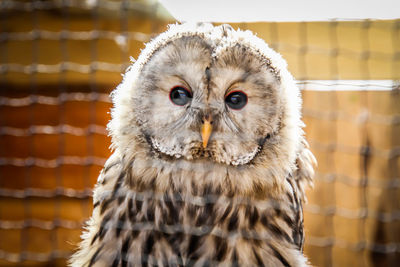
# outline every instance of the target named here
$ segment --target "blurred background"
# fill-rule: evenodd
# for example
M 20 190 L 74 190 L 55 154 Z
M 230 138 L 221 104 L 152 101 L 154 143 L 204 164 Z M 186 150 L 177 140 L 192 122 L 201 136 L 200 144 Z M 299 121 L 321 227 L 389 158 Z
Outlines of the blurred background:
M 168 23 L 175 23 L 176 19 L 157 0 L 46 0 L 40 1 L 2 0 L 0 6 L 0 266 L 64 266 L 80 239 L 81 227 L 91 214 L 92 206 L 91 192 L 101 168 L 110 154 L 110 141 L 105 128 L 109 118 L 110 100 L 108 95 L 120 82 L 131 57 L 137 58 L 144 43 L 166 29 Z M 308 202 L 305 208 L 306 254 L 314 266 L 400 266 L 400 19 L 377 20 L 373 19 L 343 20 L 329 20 L 323 21 L 295 22 L 249 22 L 231 23 L 233 27 L 252 30 L 285 58 L 302 91 L 303 99 L 303 117 L 306 124 L 306 134 L 318 163 L 314 189 L 308 191 Z

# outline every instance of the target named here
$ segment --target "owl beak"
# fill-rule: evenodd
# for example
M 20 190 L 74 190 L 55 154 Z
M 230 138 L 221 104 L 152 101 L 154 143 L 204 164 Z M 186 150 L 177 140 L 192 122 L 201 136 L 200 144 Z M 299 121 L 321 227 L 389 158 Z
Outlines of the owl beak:
M 212 121 L 213 123 L 211 116 L 205 116 L 202 121 L 201 133 L 203 144 L 203 148 L 206 148 L 212 131 Z

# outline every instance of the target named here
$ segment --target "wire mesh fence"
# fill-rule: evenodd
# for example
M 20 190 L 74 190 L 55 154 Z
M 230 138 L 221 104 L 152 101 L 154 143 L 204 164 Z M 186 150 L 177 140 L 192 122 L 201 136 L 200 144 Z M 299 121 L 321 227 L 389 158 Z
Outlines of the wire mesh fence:
M 90 216 L 92 209 L 92 189 L 99 173 L 110 153 L 106 129 L 111 103 L 108 95 L 121 80 L 121 75 L 130 63 L 130 56 L 136 58 L 145 42 L 166 29 L 167 24 L 175 21 L 167 16 L 157 1 L 60 1 L 4 1 L 0 2 L 0 228 L 0 265 L 64 265 L 78 241 L 83 222 Z M 240 23 L 232 26 L 254 31 L 287 60 L 291 72 L 297 79 L 303 95 L 303 117 L 306 124 L 306 136 L 319 163 L 314 189 L 308 191 L 308 202 L 305 208 L 306 254 L 314 266 L 396 266 L 400 260 L 400 83 L 400 20 L 377 21 L 365 20 L 361 21 L 341 21 L 286 23 Z

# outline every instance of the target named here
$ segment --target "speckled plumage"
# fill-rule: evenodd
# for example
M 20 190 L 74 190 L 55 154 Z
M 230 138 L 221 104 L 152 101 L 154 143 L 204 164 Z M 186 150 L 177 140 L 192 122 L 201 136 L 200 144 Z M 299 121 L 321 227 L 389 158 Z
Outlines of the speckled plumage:
M 304 239 L 302 207 L 305 187 L 312 182 L 314 159 L 303 136 L 300 114 L 301 101 L 299 91 L 286 67 L 285 61 L 261 40 L 248 31 L 235 31 L 226 25 L 215 27 L 209 24 L 184 24 L 171 26 L 169 30 L 151 41 L 125 75 L 123 81 L 112 95 L 114 104 L 109 129 L 112 137 L 114 153 L 107 162 L 99 177 L 94 193 L 94 209 L 79 249 L 71 259 L 70 266 L 217 266 L 308 266 L 302 251 Z M 169 99 L 169 91 L 176 85 L 188 87 L 193 94 L 191 102 L 183 106 L 175 106 Z M 224 101 L 226 95 L 235 90 L 245 91 L 249 101 L 242 110 L 230 110 Z M 204 115 L 213 117 L 213 131 L 207 147 L 202 146 L 200 128 Z

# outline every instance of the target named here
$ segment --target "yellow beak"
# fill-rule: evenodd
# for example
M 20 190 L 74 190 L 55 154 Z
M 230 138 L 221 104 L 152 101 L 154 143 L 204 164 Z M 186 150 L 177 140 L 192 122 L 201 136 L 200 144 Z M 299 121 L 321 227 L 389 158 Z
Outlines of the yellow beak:
M 212 131 L 212 124 L 211 126 L 212 120 L 210 116 L 207 116 L 209 117 L 203 119 L 203 123 L 201 129 L 201 133 L 203 144 L 203 148 L 206 148 Z

